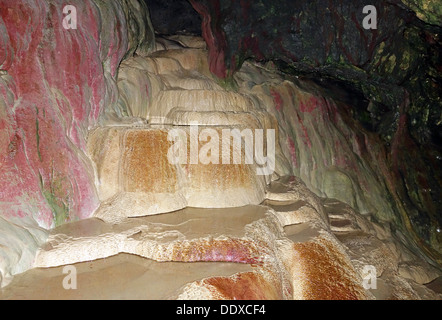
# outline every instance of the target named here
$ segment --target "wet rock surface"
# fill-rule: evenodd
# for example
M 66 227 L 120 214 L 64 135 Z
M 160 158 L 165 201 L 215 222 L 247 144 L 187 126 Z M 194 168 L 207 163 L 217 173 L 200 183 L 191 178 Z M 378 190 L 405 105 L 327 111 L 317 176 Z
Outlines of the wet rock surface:
M 248 58 L 258 61 L 274 61 L 284 73 L 318 82 L 321 87 L 327 88 L 329 96 L 335 96 L 340 91 L 360 97 L 347 108 L 339 105 L 340 113 L 346 109 L 361 125 L 381 138 L 377 145 L 386 149 L 383 153 L 377 151 L 378 157 L 377 163 L 385 168 L 378 171 L 388 188 L 396 207 L 397 227 L 407 228 L 415 242 L 434 260 L 441 262 L 440 234 L 441 190 L 441 128 L 440 124 L 441 94 L 441 80 L 440 65 L 441 39 L 440 4 L 436 1 L 373 1 L 369 4 L 376 9 L 376 28 L 367 28 L 363 25 L 369 11 L 364 14 L 363 10 L 367 3 L 363 1 L 284 1 L 217 1 L 193 0 L 192 4 L 203 18 L 203 35 L 208 45 L 210 70 L 219 77 L 230 79 Z
M 119 62 L 127 55 L 146 54 L 153 49 L 154 39 L 153 29 L 149 26 L 147 8 L 136 1 L 72 1 L 78 17 L 82 17 L 75 30 L 63 28 L 63 21 L 66 15 L 63 10 L 66 4 L 62 1 L 14 1 L 2 0 L 0 14 L 1 43 L 0 48 L 0 185 L 0 208 L 2 236 L 0 244 L 0 278 L 7 278 L 30 267 L 36 248 L 44 242 L 46 230 L 67 222 L 90 217 L 99 204 L 94 183 L 92 166 L 86 154 L 86 137 L 88 129 L 96 124 L 100 114 L 106 106 L 113 103 L 117 94 L 115 83 Z M 18 240 L 11 245 L 12 238 Z
M 281 186 L 269 188 L 269 197 L 263 205 L 251 205 L 237 208 L 209 209 L 188 208 L 174 212 L 122 220 L 117 223 L 110 223 L 94 218 L 66 224 L 52 230 L 46 243 L 38 252 L 33 269 L 16 276 L 11 283 L 0 291 L 0 298 L 7 299 L 260 299 L 441 299 L 441 295 L 419 283 L 428 283 L 438 279 L 440 273 L 410 252 L 391 236 L 387 227 L 371 222 L 340 201 L 306 196 L 288 196 L 284 201 L 275 200 L 272 194 L 283 194 Z M 373 265 L 378 273 L 374 275 L 376 289 L 364 290 L 365 265 Z M 345 217 L 353 222 L 352 227 L 337 229 L 316 211 L 314 207 L 320 207 L 326 214 L 327 220 L 333 221 Z M 75 268 L 77 290 L 65 290 L 63 286 L 66 276 L 65 267 Z M 280 182 L 287 192 L 292 191 L 288 177 Z M 420 264 L 421 268 L 417 274 L 411 265 Z M 312 210 L 306 215 L 306 207 Z
M 429 176 L 425 162 L 436 154 L 421 153 L 417 132 L 434 122 L 437 103 L 437 54 L 430 55 L 441 43 L 433 36 L 435 26 L 427 26 L 439 13 L 429 4 L 407 2 L 408 7 L 431 8 L 416 18 L 397 2 L 379 6 L 380 31 L 350 32 L 362 16 L 352 14 L 355 3 L 329 7 L 322 15 L 313 9 L 314 2 L 294 5 L 283 12 L 298 17 L 289 23 L 297 28 L 286 34 L 291 40 L 275 37 L 287 26 L 280 20 L 271 30 L 266 27 L 284 7 L 283 0 L 251 7 L 243 0 L 238 11 L 235 2 L 190 1 L 202 16 L 204 40 L 192 34 L 155 36 L 144 1 L 81 2 L 77 13 L 90 17 L 75 32 L 62 28 L 62 7 L 59 1 L 38 1 L 27 7 L 5 0 L 8 9 L 0 12 L 0 30 L 6 30 L 0 43 L 0 161 L 2 189 L 0 193 L 0 299 L 404 299 L 440 299 L 440 241 L 438 233 L 437 173 Z M 307 36 L 311 31 L 310 20 L 321 15 L 324 23 L 332 22 L 327 38 Z M 79 290 L 65 290 L 65 267 L 75 267 Z M 392 114 L 371 128 L 363 116 L 367 98 L 372 115 Z M 426 120 L 417 117 L 417 128 L 408 128 L 408 122 L 426 102 L 431 101 Z M 243 135 L 225 148 L 223 134 L 227 129 Z M 424 100 L 416 99 L 416 80 L 429 76 L 431 81 L 421 83 Z M 168 135 L 175 130 L 183 137 L 184 148 Z M 266 14 L 259 27 L 252 27 L 247 23 Z M 429 64 L 419 65 L 419 53 L 431 57 Z M 230 33 L 232 25 L 255 33 Z M 255 163 L 234 162 L 238 155 L 243 161 L 253 154 Z M 247 144 L 263 131 L 262 143 Z M 383 24 L 387 18 L 398 28 L 386 29 Z M 180 162 L 170 161 L 178 146 Z M 392 30 L 400 30 L 406 41 L 401 42 Z M 299 59 L 288 54 L 294 49 L 305 58 Z M 382 142 L 379 132 L 392 135 Z M 239 19 L 217 20 L 225 15 Z M 261 37 L 268 40 L 262 48 Z M 404 49 L 401 57 L 394 51 Z M 325 41 L 329 46 L 317 46 Z

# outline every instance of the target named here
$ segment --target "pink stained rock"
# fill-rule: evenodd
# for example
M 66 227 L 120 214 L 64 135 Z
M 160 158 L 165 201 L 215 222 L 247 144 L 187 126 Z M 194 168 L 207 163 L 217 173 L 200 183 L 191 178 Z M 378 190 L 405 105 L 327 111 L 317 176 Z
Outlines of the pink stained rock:
M 193 0 L 190 1 L 195 10 L 201 15 L 203 20 L 202 25 L 202 33 L 204 39 L 208 46 L 209 56 L 210 70 L 213 74 L 222 79 L 227 78 L 228 72 L 224 59 L 224 53 L 227 46 L 224 34 L 218 31 L 213 31 L 211 25 L 217 23 L 212 20 L 209 9 L 203 4 Z M 216 12 L 217 11 L 221 10 L 216 6 L 220 4 L 216 2 L 214 4 Z
M 31 216 L 43 227 L 47 229 L 68 221 L 89 217 L 98 205 L 92 168 L 85 154 L 85 140 L 88 129 L 94 126 L 106 106 L 113 103 L 117 94 L 114 79 L 118 65 L 126 53 L 138 40 L 130 39 L 126 18 L 129 8 L 127 4 L 116 1 L 104 4 L 93 1 L 72 1 L 68 4 L 75 6 L 78 21 L 76 29 L 64 29 L 63 20 L 67 15 L 62 11 L 66 4 L 62 1 L 17 1 L 1 0 L 0 27 L 3 31 L 0 41 L 0 66 L 3 73 L 0 85 L 0 97 L 6 101 L 0 110 L 0 166 L 2 170 L 0 177 L 0 206 L 2 217 Z
M 0 286 L 6 285 L 14 275 L 31 267 L 37 249 L 46 239 L 48 229 L 67 222 L 90 217 L 99 203 L 94 183 L 93 168 L 85 153 L 87 129 L 96 126 L 100 115 L 117 101 L 118 92 L 115 82 L 116 72 L 120 62 L 126 54 L 135 52 L 146 53 L 153 44 L 153 30 L 149 30 L 148 15 L 143 3 L 119 1 L 100 2 L 92 0 L 73 0 L 68 3 L 75 7 L 78 21 L 75 29 L 64 29 L 63 22 L 68 13 L 63 12 L 66 2 L 59 0 L 0 0 L 0 211 L 2 236 L 0 242 Z M 139 25 L 139 36 L 127 27 L 129 23 Z M 26 237 L 34 240 L 25 242 Z

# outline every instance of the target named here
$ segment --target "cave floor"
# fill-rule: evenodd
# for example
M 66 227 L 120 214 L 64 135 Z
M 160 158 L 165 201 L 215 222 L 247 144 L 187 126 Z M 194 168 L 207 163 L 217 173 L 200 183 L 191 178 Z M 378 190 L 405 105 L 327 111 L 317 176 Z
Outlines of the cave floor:
M 131 254 L 121 253 L 110 257 L 73 264 L 76 269 L 77 275 L 76 286 L 71 289 L 65 289 L 62 284 L 69 271 L 64 272 L 64 266 L 49 268 L 36 268 L 16 277 L 10 285 L 0 291 L 0 299 L 49 300 L 155 300 L 173 299 L 176 291 L 186 284 L 208 277 L 220 276 L 225 277 L 240 272 L 247 272 L 252 270 L 251 265 L 219 262 L 196 262 L 192 263 L 176 262 L 159 262 Z
M 0 290 L 0 299 L 106 299 L 204 299 L 249 300 L 267 299 L 442 299 L 438 293 L 441 274 L 397 242 L 387 223 L 376 222 L 370 214 L 363 215 L 339 200 L 318 198 L 298 177 L 285 176 L 269 183 L 247 166 L 241 165 L 174 166 L 168 160 L 169 139 L 166 131 L 151 124 L 186 127 L 195 120 L 203 126 L 220 129 L 233 126 L 261 127 L 260 120 L 271 128 L 273 119 L 262 110 L 255 113 L 251 98 L 226 89 L 208 76 L 207 53 L 200 48 L 158 51 L 147 59 L 136 57 L 122 63 L 119 74 L 138 75 L 139 68 L 151 74 L 146 80 L 146 89 L 154 87 L 150 82 L 159 84 L 149 109 L 150 115 L 143 114 L 147 97 L 140 98 L 141 106 L 133 101 L 125 112 L 133 114 L 135 119 L 119 119 L 91 131 L 88 137 L 88 153 L 95 165 L 100 183 L 97 187 L 101 203 L 93 218 L 65 224 L 50 231 L 48 241 L 38 250 L 32 269 L 14 276 L 10 283 Z M 135 97 L 141 94 L 139 78 L 132 89 L 119 94 Z M 214 207 L 223 207 L 219 209 L 200 209 Z M 345 195 L 345 187 L 340 192 Z
M 14 277 L 11 283 L 0 290 L 0 299 L 53 300 L 110 300 L 227 299 L 397 299 L 423 297 L 441 298 L 433 290 L 438 291 L 438 278 L 428 287 L 411 282 L 406 283 L 386 265 L 374 260 L 370 262 L 384 269 L 378 277 L 376 289 L 363 290 L 357 281 L 363 281 L 356 270 L 362 261 L 368 257 L 387 260 L 391 257 L 378 257 L 379 252 L 385 249 L 380 241 L 366 241 L 371 237 L 354 224 L 347 205 L 331 199 L 322 202 L 330 221 L 330 230 L 312 216 L 312 208 L 304 198 L 297 201 L 281 201 L 269 200 L 258 206 L 251 205 L 237 208 L 213 209 L 188 208 L 169 213 L 142 217 L 128 218 L 118 223 L 110 223 L 94 218 L 73 222 L 53 229 L 47 242 L 38 253 L 34 268 Z M 323 289 L 328 289 L 331 294 L 324 296 Z M 363 254 L 356 251 L 363 246 Z M 317 252 L 319 257 L 311 253 Z

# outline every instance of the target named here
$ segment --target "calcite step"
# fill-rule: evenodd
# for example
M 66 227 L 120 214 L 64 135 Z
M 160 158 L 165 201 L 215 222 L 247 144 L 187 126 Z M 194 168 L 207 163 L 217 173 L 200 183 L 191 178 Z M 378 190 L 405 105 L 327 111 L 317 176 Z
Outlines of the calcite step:
M 213 78 L 213 74 L 209 71 L 208 56 L 207 51 L 202 49 L 187 49 L 182 49 L 168 50 L 156 52 L 151 56 L 157 59 L 165 58 L 166 59 L 174 59 L 179 61 L 180 65 L 184 70 L 195 71 L 209 78 Z M 169 69 L 165 68 L 165 69 L 158 73 L 162 74 L 167 73 Z
M 207 45 L 203 38 L 199 36 L 187 35 L 180 35 L 158 36 L 157 34 L 156 39 L 157 45 L 159 41 L 160 42 L 158 47 L 163 50 L 171 50 L 170 46 L 169 45 L 168 47 L 166 42 L 165 45 L 163 39 L 167 41 L 172 41 L 181 45 L 181 47 L 199 49 L 206 49 Z
M 222 91 L 224 90 L 220 85 L 208 78 L 198 73 L 190 71 L 185 70 L 185 71 L 167 74 L 158 75 L 164 85 L 164 90 L 197 90 Z
M 249 206 L 220 209 L 208 209 L 188 208 L 170 213 L 122 220 L 118 224 L 108 223 L 96 218 L 86 220 L 64 225 L 58 228 L 54 229 L 46 244 L 39 252 L 35 261 L 35 267 L 51 267 L 104 258 L 120 253 L 129 253 L 134 254 L 158 261 L 179 261 L 183 262 L 202 261 L 230 261 L 246 263 L 256 263 L 265 259 L 268 244 L 273 237 L 278 237 L 282 234 L 274 215 L 266 206 Z
M 281 237 L 282 232 L 272 212 L 265 206 L 248 206 L 231 209 L 203 209 L 189 208 L 171 213 L 153 216 L 127 219 L 117 224 L 111 224 L 94 218 L 67 224 L 53 230 L 46 245 L 39 251 L 35 264 L 35 269 L 15 278 L 11 286 L 0 292 L 0 298 L 45 298 L 80 299 L 118 298 L 155 299 L 186 298 L 275 299 L 285 298 L 282 287 L 289 284 L 280 283 L 279 275 L 284 271 L 278 270 L 277 256 L 273 256 L 275 243 L 273 239 Z M 74 292 L 63 290 L 62 281 L 65 276 L 62 272 L 64 266 L 77 267 L 79 290 Z M 223 291 L 227 285 L 237 289 L 227 292 Z M 240 290 L 245 284 L 249 284 L 247 290 Z M 97 287 L 108 292 L 97 293 Z M 146 291 L 141 292 L 143 283 Z M 38 293 L 44 284 L 45 289 Z
M 146 57 L 142 57 L 138 56 L 127 59 L 123 63 L 125 66 L 130 65 L 137 67 L 141 70 L 145 70 L 153 75 L 160 75 L 171 74 L 183 71 L 195 71 L 201 74 L 207 75 L 211 78 L 212 76 L 208 73 L 204 72 L 207 67 L 207 57 L 204 50 L 194 49 L 185 50 L 175 49 L 176 50 L 160 51 L 153 53 Z M 135 60 L 137 63 L 133 63 Z
M 195 125 L 212 126 L 220 127 L 223 126 L 227 128 L 252 129 L 262 129 L 264 126 L 260 120 L 260 114 L 256 112 L 253 113 L 249 112 L 221 111 L 191 111 L 180 108 L 172 108 L 162 121 L 165 123 L 176 126 L 187 126 L 191 124 Z M 267 128 L 271 130 L 275 128 Z
M 267 200 L 263 203 L 268 206 L 274 210 L 281 224 L 285 226 L 294 225 L 300 224 L 308 222 L 315 221 L 323 223 L 323 221 L 319 221 L 320 217 L 318 216 L 318 212 L 308 203 L 302 200 L 292 201 L 281 201 Z
M 312 218 L 309 222 L 285 225 L 280 223 L 277 212 L 267 206 L 250 206 L 225 209 L 206 209 L 188 208 L 174 212 L 151 216 L 124 219 L 115 224 L 95 218 L 67 224 L 53 230 L 45 246 L 39 250 L 33 270 L 16 279 L 15 283 L 2 293 L 3 297 L 34 297 L 44 281 L 49 289 L 52 285 L 62 298 L 101 297 L 93 284 L 107 290 L 103 297 L 136 298 L 232 299 L 364 299 L 368 297 L 361 285 L 361 280 L 342 247 L 323 226 L 321 217 Z M 82 292 L 64 292 L 60 288 L 64 274 L 60 274 L 63 266 L 75 266 L 78 270 L 78 287 L 87 280 Z M 123 281 L 119 279 L 109 283 L 108 278 L 120 275 L 123 269 L 128 270 L 128 274 L 121 277 L 127 281 L 120 293 L 114 291 Z M 301 209 L 308 199 L 303 197 L 297 205 Z M 168 279 L 174 272 L 178 273 L 173 283 Z M 144 293 L 139 291 L 142 283 L 148 286 Z M 274 203 L 275 207 L 284 208 L 285 204 Z M 207 269 L 204 261 L 214 261 Z M 294 206 L 290 211 L 295 216 L 297 210 Z M 26 291 L 22 290 L 24 285 L 31 286 Z M 52 297 L 48 291 L 44 291 L 47 297 Z M 237 262 L 232 265 L 225 262 Z
M 159 262 L 129 254 L 120 254 L 107 258 L 73 264 L 68 267 L 75 267 L 76 273 L 76 289 L 65 290 L 62 283 L 66 277 L 65 266 L 50 268 L 36 268 L 15 277 L 10 286 L 0 290 L 0 299 L 37 300 L 163 300 L 180 298 L 185 285 L 208 278 L 217 277 L 225 279 L 234 275 L 253 271 L 250 265 L 221 262 L 197 262 L 193 263 L 171 262 Z
M 265 195 L 266 177 L 257 174 L 256 164 L 244 164 L 244 149 L 241 163 L 235 165 L 232 160 L 229 165 L 222 162 L 223 151 L 220 147 L 218 164 L 197 162 L 193 164 L 189 156 L 184 164 L 172 164 L 168 155 L 174 143 L 168 139 L 169 129 L 163 128 L 105 127 L 96 129 L 89 135 L 88 142 L 89 153 L 96 167 L 97 185 L 99 197 L 103 202 L 100 208 L 95 215 L 103 219 L 117 219 L 122 217 L 139 216 L 174 211 L 188 206 L 210 208 L 235 207 L 250 204 L 260 204 L 264 199 Z M 188 133 L 184 153 L 189 155 L 191 147 L 189 128 L 181 128 L 182 132 Z M 231 143 L 230 156 L 232 156 L 235 144 Z M 204 144 L 199 143 L 199 152 Z M 220 128 L 219 132 L 221 137 L 222 133 Z
M 329 228 L 329 219 L 328 215 L 324 209 L 321 199 L 315 194 L 307 188 L 305 184 L 298 177 L 290 176 L 284 176 L 277 180 L 270 183 L 267 188 L 266 193 L 266 204 L 273 208 L 277 213 L 284 225 L 293 224 L 303 222 L 313 222 L 319 224 L 322 228 L 327 229 Z
M 154 119 L 159 110 L 155 108 L 166 108 L 166 105 L 157 106 L 156 98 L 159 93 L 164 90 L 193 90 L 224 91 L 217 82 L 212 80 L 212 76 L 208 68 L 206 51 L 193 49 L 185 50 L 172 50 L 156 52 L 148 57 L 135 56 L 125 60 L 121 64 L 119 68 L 117 83 L 119 93 L 117 107 L 117 113 L 120 118 L 127 117 L 135 117 L 146 118 L 154 111 L 150 120 Z M 193 101 L 196 105 L 199 101 Z
M 0 298 L 35 298 L 86 299 L 273 299 L 405 299 L 422 297 L 441 298 L 425 286 L 403 278 L 407 266 L 402 261 L 399 275 L 397 257 L 392 253 L 389 244 L 361 231 L 366 225 L 353 232 L 332 231 L 321 213 L 328 212 L 316 209 L 324 201 L 309 192 L 296 177 L 283 177 L 269 186 L 268 199 L 261 205 L 214 209 L 188 208 L 169 213 L 121 219 L 117 222 L 107 222 L 97 218 L 93 218 L 63 225 L 51 231 L 47 242 L 39 251 L 35 261 L 35 268 L 15 278 L 11 285 L 0 291 Z M 74 266 L 78 272 L 78 291 L 62 289 L 64 266 Z M 364 265 L 373 265 L 378 271 L 378 288 L 367 290 L 363 286 L 363 270 Z M 343 204 L 327 202 L 333 215 L 338 211 L 338 206 L 342 206 L 348 217 L 352 215 Z M 425 270 L 425 266 L 419 266 L 420 270 Z
M 339 241 L 343 245 L 355 268 L 360 274 L 364 273 L 363 269 L 367 266 L 373 267 L 376 272 L 376 289 L 369 290 L 376 299 L 420 299 L 441 299 L 442 297 L 422 285 L 432 281 L 440 276 L 440 272 L 430 265 L 422 260 L 404 246 L 401 242 L 396 240 L 390 229 L 388 224 L 372 221 L 370 215 L 362 215 L 346 204 L 334 199 L 323 199 L 324 207 L 330 219 L 330 229 Z
M 217 90 L 194 90 L 164 90 L 157 93 L 152 99 L 148 113 L 148 119 L 150 123 L 163 124 L 167 118 L 172 109 L 176 108 L 191 112 L 250 112 L 254 110 L 253 102 L 250 98 L 234 92 Z

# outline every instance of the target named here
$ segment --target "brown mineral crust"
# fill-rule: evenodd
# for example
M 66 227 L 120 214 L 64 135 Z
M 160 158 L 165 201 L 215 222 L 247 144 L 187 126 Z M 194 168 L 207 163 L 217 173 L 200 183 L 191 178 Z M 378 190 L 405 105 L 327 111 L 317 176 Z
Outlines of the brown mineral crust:
M 116 127 L 109 127 L 105 128 L 98 128 L 91 132 L 88 137 L 88 151 L 89 155 L 96 165 L 97 177 L 100 182 L 98 186 L 98 194 L 101 200 L 105 200 L 112 196 L 117 192 L 118 192 L 119 186 L 118 174 L 120 161 L 120 136 L 123 129 Z
M 175 167 L 169 163 L 166 156 L 171 145 L 167 138 L 168 132 L 159 130 L 128 130 L 124 136 L 123 163 L 121 177 L 124 177 L 124 181 L 123 186 L 127 192 L 165 192 L 172 193 L 176 191 L 177 175 Z
M 353 300 L 366 299 L 363 288 L 357 285 L 357 280 L 355 275 L 351 273 L 352 268 L 347 262 L 343 254 L 335 249 L 333 242 L 322 239 L 317 242 L 294 243 L 293 247 L 297 254 L 301 268 L 300 272 L 303 275 L 295 276 L 300 278 L 303 286 L 303 299 L 318 300 Z
M 262 257 L 260 257 L 260 251 L 253 242 L 245 239 L 202 239 L 182 242 L 173 246 L 172 261 L 191 262 L 202 261 L 235 262 L 239 263 L 260 264 L 262 263 Z
M 227 190 L 233 188 L 240 188 L 253 189 L 252 181 L 254 174 L 250 173 L 252 169 L 250 165 L 245 164 L 245 155 L 244 150 L 241 150 L 241 164 L 234 164 L 234 160 L 233 156 L 234 152 L 234 147 L 232 142 L 230 146 L 230 158 L 228 164 L 223 163 L 222 155 L 223 151 L 222 146 L 220 141 L 219 148 L 218 164 L 210 163 L 205 165 L 201 165 L 201 158 L 198 164 L 190 164 L 186 165 L 186 170 L 191 178 L 191 187 L 197 189 L 203 190 L 208 188 L 211 189 L 215 184 L 218 190 Z M 188 150 L 188 159 L 191 159 L 190 152 L 191 141 L 190 143 L 190 136 L 187 142 Z M 221 140 L 222 134 L 222 129 L 214 129 Z M 198 153 L 200 154 L 201 149 L 206 143 L 199 143 Z
M 211 73 L 209 70 L 208 63 L 207 54 L 205 50 L 197 49 L 188 49 L 182 50 L 177 49 L 173 50 L 167 50 L 151 54 L 152 56 L 156 55 L 162 57 L 167 57 L 178 60 L 182 68 L 186 70 L 196 70 L 200 73 L 209 77 L 211 77 Z
M 191 177 L 191 186 L 196 189 L 203 190 L 216 185 L 218 190 L 227 190 L 231 188 L 242 188 L 253 189 L 251 183 L 250 170 L 247 165 L 239 164 L 229 164 L 225 165 L 220 163 L 221 164 L 209 164 L 204 166 L 198 165 L 189 165 L 189 174 Z
M 245 273 L 240 273 L 229 278 L 223 277 L 215 277 L 206 279 L 201 282 L 211 291 L 214 298 L 220 300 L 282 300 L 283 296 L 281 290 L 278 290 L 278 287 L 271 283 L 261 274 L 254 272 L 249 272 Z

